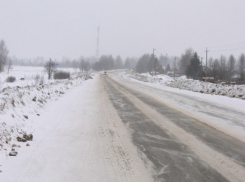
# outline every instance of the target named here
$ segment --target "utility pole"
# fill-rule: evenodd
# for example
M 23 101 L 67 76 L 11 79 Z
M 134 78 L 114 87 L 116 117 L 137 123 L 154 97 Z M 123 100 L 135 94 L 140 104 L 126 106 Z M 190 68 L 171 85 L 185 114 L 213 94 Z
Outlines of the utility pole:
M 206 78 L 207 76 L 207 61 L 208 53 L 207 46 L 205 51 L 206 53 Z M 205 80 L 206 82 L 206 79 Z
M 166 58 L 165 65 L 165 69 L 166 71 L 167 62 L 167 58 L 168 54 L 166 54 Z
M 177 57 L 175 55 L 174 60 L 174 81 L 175 79 L 175 73 L 176 61 Z
M 152 78 L 153 76 L 153 67 L 155 56 L 154 55 L 154 51 L 155 51 L 157 50 L 153 48 L 153 55 L 152 68 Z

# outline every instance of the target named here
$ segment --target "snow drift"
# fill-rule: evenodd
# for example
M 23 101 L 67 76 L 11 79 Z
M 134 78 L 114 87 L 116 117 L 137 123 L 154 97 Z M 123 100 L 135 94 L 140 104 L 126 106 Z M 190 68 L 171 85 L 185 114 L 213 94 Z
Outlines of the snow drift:
M 187 79 L 184 77 L 176 78 L 176 80 L 166 75 L 157 75 L 152 77 L 150 74 L 141 74 L 129 72 L 126 72 L 124 76 L 135 79 L 140 81 L 152 83 L 156 83 L 167 86 L 195 92 L 225 96 L 236 98 L 245 99 L 245 85 L 228 85 L 216 84 L 197 80 Z

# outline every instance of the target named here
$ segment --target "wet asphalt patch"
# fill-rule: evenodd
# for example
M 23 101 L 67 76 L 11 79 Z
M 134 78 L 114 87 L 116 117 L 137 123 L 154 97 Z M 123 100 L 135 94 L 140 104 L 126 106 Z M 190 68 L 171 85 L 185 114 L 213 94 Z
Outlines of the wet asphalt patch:
M 153 165 L 153 176 L 156 181 L 180 181 L 184 182 L 191 181 L 205 182 L 208 181 L 223 182 L 227 181 L 224 177 L 206 163 L 198 158 L 198 156 L 193 152 L 185 145 L 180 142 L 172 135 L 166 130 L 159 127 L 131 103 L 129 99 L 123 94 L 118 91 L 114 87 L 107 79 L 108 78 L 103 78 L 104 84 L 110 99 L 118 113 L 118 114 L 123 122 L 129 129 L 132 133 L 132 140 L 133 142 L 140 152 L 144 154 L 147 158 Z M 150 162 L 145 161 L 147 165 Z
M 215 150 L 227 156 L 240 165 L 245 166 L 245 143 L 221 132 L 205 124 L 178 111 L 173 109 L 162 103 L 146 96 L 134 90 L 132 90 L 118 83 L 117 84 L 125 90 L 129 92 L 136 97 L 146 104 L 154 109 L 159 113 L 160 113 L 170 120 L 178 126 L 195 136 L 200 140 Z

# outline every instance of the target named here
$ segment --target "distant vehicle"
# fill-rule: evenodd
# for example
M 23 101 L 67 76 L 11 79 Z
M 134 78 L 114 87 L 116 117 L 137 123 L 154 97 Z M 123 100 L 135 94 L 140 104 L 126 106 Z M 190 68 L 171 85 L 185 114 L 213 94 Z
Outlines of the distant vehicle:
M 107 72 L 103 72 L 103 75 L 108 75 L 108 73 Z

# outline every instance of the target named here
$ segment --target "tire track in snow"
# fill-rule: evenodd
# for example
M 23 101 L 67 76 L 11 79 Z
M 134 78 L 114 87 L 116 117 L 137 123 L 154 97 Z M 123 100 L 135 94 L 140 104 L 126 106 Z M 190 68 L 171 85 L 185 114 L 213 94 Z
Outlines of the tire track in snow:
M 148 106 L 137 98 L 124 89 L 115 82 L 110 79 L 110 83 L 114 85 L 114 86 L 118 91 L 126 96 L 135 106 L 155 123 L 160 127 L 166 129 L 183 143 L 189 147 L 193 151 L 204 161 L 208 163 L 213 169 L 215 169 L 229 180 L 232 181 L 243 181 L 245 178 L 245 171 L 243 167 L 236 163 L 235 163 L 229 158 L 225 156 L 214 150 L 202 142 L 192 135 L 176 125 L 170 121 L 170 120 L 159 113 L 153 108 Z

